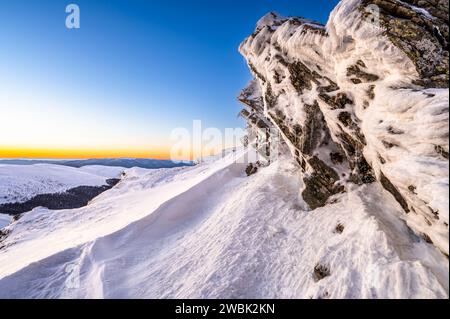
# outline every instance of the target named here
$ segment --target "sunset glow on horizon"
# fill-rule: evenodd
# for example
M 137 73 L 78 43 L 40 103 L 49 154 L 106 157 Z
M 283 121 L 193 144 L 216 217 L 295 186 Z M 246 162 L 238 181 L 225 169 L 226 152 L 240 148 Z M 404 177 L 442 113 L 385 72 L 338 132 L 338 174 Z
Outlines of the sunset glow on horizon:
M 170 151 L 166 149 L 147 151 L 139 149 L 113 149 L 109 150 L 95 149 L 65 149 L 25 148 L 0 148 L 0 159 L 93 159 L 116 158 L 131 158 L 154 159 L 170 159 Z
M 208 146 L 206 147 L 193 149 L 190 144 L 180 148 L 179 146 L 175 149 L 179 151 L 173 153 L 172 146 L 147 149 L 137 148 L 125 148 L 121 149 L 117 148 L 108 149 L 92 148 L 31 148 L 9 147 L 0 147 L 0 159 L 96 159 L 119 158 L 153 159 L 164 160 L 189 161 L 197 159 L 201 156 L 210 156 L 218 153 L 224 148 L 230 148 L 237 145 L 229 143 L 224 145 L 219 145 L 214 147 Z
M 214 128 L 223 133 L 227 128 L 244 128 L 244 122 L 236 116 L 242 108 L 236 97 L 252 77 L 244 60 L 238 52 L 239 43 L 254 30 L 255 21 L 272 9 L 286 15 L 294 15 L 311 11 L 317 20 L 326 21 L 329 13 L 315 10 L 316 4 L 273 1 L 249 1 L 239 4 L 240 10 L 235 10 L 227 2 L 193 1 L 136 1 L 126 7 L 115 1 L 78 1 L 81 17 L 81 28 L 74 30 L 66 29 L 66 2 L 47 0 L 36 2 L 18 0 L 1 7 L 0 18 L 3 26 L 0 30 L 1 47 L 14 49 L 0 51 L 0 158 L 111 158 L 118 157 L 167 159 L 172 158 L 171 149 L 175 141 L 171 141 L 171 133 L 177 128 L 183 128 L 192 133 L 192 121 L 201 120 L 203 129 Z M 196 157 L 197 152 L 183 152 L 180 159 L 188 160 Z M 186 149 L 195 148 L 189 140 L 181 145 Z M 331 9 L 334 3 L 322 0 Z M 202 154 L 213 152 L 209 149 Z M 212 26 L 205 29 L 201 25 Z

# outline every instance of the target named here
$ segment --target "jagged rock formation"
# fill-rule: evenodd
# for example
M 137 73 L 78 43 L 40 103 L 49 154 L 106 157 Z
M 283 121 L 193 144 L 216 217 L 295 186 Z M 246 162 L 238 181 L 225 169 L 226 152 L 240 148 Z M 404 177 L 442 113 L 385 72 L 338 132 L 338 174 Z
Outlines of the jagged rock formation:
M 336 195 L 363 184 L 378 182 L 395 198 L 404 211 L 404 217 L 410 228 L 448 255 L 448 150 L 448 78 L 448 2 L 444 0 L 343 0 L 332 13 L 326 26 L 301 18 L 285 18 L 271 12 L 259 21 L 255 32 L 241 44 L 240 50 L 255 78 L 238 99 L 247 106 L 241 114 L 249 121 L 249 132 L 255 132 L 254 127 L 277 129 L 302 168 L 304 184 L 302 196 L 312 209 L 326 205 Z
M 259 83 L 255 80 L 252 80 L 246 88 L 241 93 L 237 99 L 247 107 L 241 111 L 239 115 L 247 121 L 247 130 L 248 134 L 244 137 L 243 145 L 249 146 L 257 150 L 258 157 L 263 163 L 261 164 L 270 164 L 273 159 L 277 157 L 278 153 L 283 149 L 286 149 L 286 144 L 279 137 L 279 131 L 271 121 L 265 116 L 264 109 L 264 100 L 261 94 Z

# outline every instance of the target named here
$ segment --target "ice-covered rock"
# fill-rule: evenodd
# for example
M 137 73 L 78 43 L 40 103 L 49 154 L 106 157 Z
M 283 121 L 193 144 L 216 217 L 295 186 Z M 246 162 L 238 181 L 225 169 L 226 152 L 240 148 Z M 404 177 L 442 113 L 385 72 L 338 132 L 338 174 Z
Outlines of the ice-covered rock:
M 443 0 L 342 0 L 333 11 L 326 26 L 301 18 L 293 17 L 285 18 L 271 12 L 259 21 L 255 32 L 241 44 L 240 50 L 255 78 L 238 99 L 247 106 L 241 114 L 248 120 L 250 135 L 255 133 L 254 127 L 271 127 L 278 130 L 302 169 L 304 184 L 301 194 L 312 210 L 327 205 L 339 194 L 364 184 L 379 183 L 393 196 L 404 211 L 404 218 L 410 228 L 448 255 L 449 245 L 448 210 L 448 153 L 449 149 L 448 110 L 448 2 Z

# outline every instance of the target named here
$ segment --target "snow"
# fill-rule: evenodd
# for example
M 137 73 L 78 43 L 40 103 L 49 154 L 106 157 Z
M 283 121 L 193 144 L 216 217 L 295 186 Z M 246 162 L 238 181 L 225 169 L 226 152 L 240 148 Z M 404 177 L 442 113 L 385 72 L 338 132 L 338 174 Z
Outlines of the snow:
M 24 165 L 14 165 L 0 164 L 0 204 L 20 202 L 26 201 L 39 194 L 64 192 L 69 189 L 80 186 L 99 186 L 106 185 L 106 179 L 119 177 L 124 168 L 116 167 L 92 166 L 87 166 L 80 168 L 74 168 L 60 165 L 46 164 Z
M 420 8 L 405 2 L 402 1 L 398 1 L 405 6 L 409 7 L 410 8 L 418 13 L 422 14 L 429 19 L 434 20 L 435 18 L 430 13 L 430 12 L 423 8 Z
M 104 177 L 105 178 L 109 179 L 116 178 L 120 178 L 121 174 L 125 171 L 124 167 L 107 166 L 97 165 L 86 165 L 88 166 L 83 166 L 79 168 L 79 170 L 85 172 Z
M 306 205 L 298 194 L 302 184 L 299 169 L 288 156 L 248 177 L 244 172 L 246 165 L 242 158 L 248 155 L 246 150 L 236 150 L 221 158 L 192 167 L 152 170 L 134 168 L 126 171 L 124 178 L 117 186 L 101 195 L 84 208 L 51 212 L 42 208 L 35 209 L 8 227 L 11 233 L 2 243 L 5 247 L 0 250 L 0 298 L 448 298 L 448 260 L 434 247 L 412 233 L 400 218 L 401 209 L 395 200 L 376 184 L 354 189 L 335 198 L 336 203 L 312 212 L 305 209 Z M 328 267 L 331 275 L 319 281 L 314 276 L 314 267 L 319 264 Z M 344 226 L 342 234 L 334 230 L 339 223 Z
M 4 227 L 8 226 L 12 219 L 12 217 L 8 215 L 6 215 L 0 214 L 0 229 L 4 228 Z

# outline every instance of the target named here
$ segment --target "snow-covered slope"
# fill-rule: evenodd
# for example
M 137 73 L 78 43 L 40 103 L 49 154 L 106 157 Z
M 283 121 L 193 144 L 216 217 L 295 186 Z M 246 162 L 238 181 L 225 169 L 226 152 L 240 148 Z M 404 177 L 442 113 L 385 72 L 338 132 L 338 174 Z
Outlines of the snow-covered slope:
M 12 216 L 1 214 L 0 215 L 0 230 L 5 227 L 11 222 L 12 218 Z
M 69 189 L 79 186 L 97 186 L 106 185 L 106 180 L 119 177 L 124 168 L 117 167 L 95 166 L 85 166 L 81 168 L 74 168 L 60 165 L 46 164 L 37 164 L 35 165 L 0 165 L 0 204 L 22 202 L 26 201 L 39 194 L 64 192 Z
M 420 298 L 448 298 L 448 261 L 435 247 L 413 234 L 397 216 L 401 214 L 401 206 L 376 184 L 366 185 L 340 196 L 334 204 L 310 212 L 297 191 L 302 184 L 297 164 L 287 157 L 249 177 L 245 175 L 245 164 L 235 160 L 247 154 L 245 150 L 227 154 L 225 158 L 193 167 L 155 170 L 131 169 L 116 187 L 104 193 L 84 208 L 50 214 L 44 209 L 35 209 L 9 227 L 10 235 L 3 240 L 0 252 L 0 298 L 44 298 L 215 298 Z

